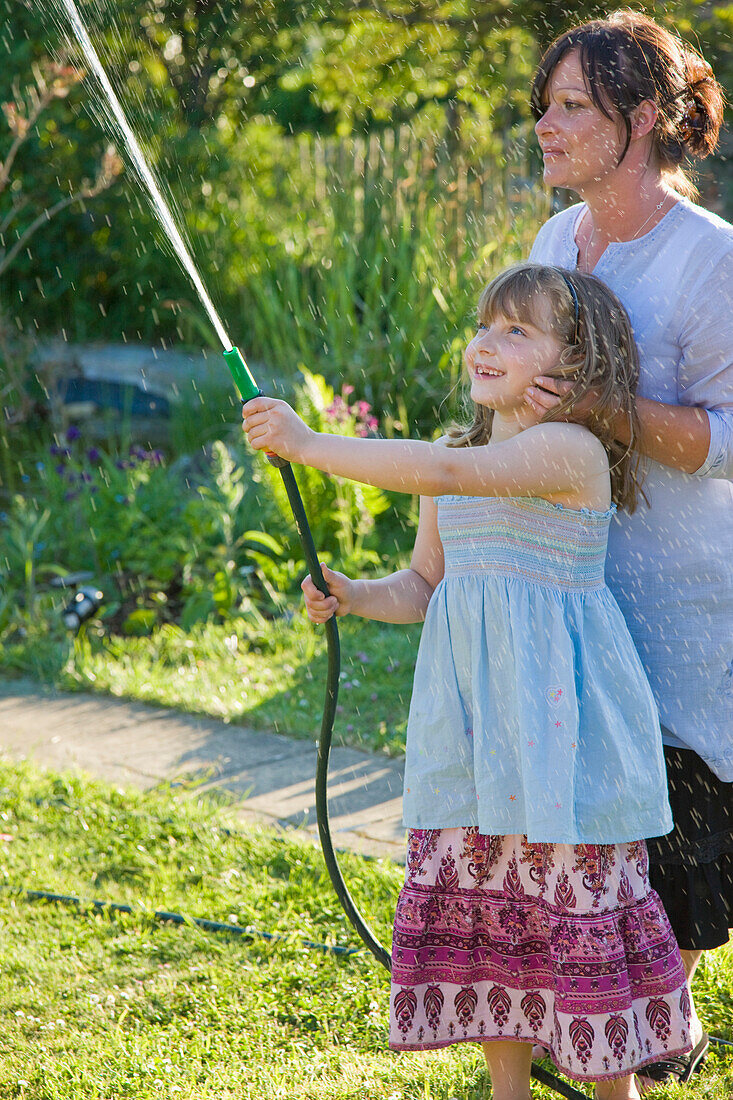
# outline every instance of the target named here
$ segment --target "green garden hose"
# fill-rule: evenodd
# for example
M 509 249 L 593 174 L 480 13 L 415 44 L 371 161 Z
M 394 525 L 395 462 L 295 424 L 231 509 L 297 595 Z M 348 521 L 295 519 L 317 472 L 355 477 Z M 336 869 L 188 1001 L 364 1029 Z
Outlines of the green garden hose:
M 351 924 L 366 945 L 387 970 L 391 970 L 391 956 L 384 946 L 380 943 L 358 909 L 343 879 L 334 850 L 330 831 L 327 790 L 329 758 L 337 703 L 340 671 L 340 639 L 335 614 L 325 624 L 327 642 L 328 662 L 326 690 L 318 745 L 315 786 L 316 811 L 319 836 L 326 866 L 336 894 Z M 290 463 L 272 454 L 267 455 L 269 462 L 279 469 L 288 498 L 308 569 L 313 582 L 323 594 L 328 595 L 329 591 L 323 576 L 314 542 L 293 470 Z M 235 347 L 222 353 L 244 404 L 262 394 L 238 349 Z

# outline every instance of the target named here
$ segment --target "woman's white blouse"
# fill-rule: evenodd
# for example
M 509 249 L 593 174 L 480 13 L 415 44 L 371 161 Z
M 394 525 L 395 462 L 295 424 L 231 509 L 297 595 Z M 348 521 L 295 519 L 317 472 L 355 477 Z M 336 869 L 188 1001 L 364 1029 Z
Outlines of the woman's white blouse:
M 644 488 L 651 507 L 641 501 L 633 516 L 619 511 L 610 528 L 606 580 L 622 609 L 648 675 L 660 712 L 666 743 L 695 750 L 724 781 L 733 781 L 733 454 L 733 225 L 685 200 L 680 200 L 650 232 L 636 240 L 609 244 L 593 272 L 616 293 L 628 311 L 639 348 L 641 367 L 638 395 L 661 402 L 705 408 L 710 422 L 710 447 L 703 465 L 693 475 L 647 460 Z M 585 206 L 581 203 L 556 214 L 541 228 L 531 252 L 531 260 L 573 269 L 578 265 L 575 232 Z

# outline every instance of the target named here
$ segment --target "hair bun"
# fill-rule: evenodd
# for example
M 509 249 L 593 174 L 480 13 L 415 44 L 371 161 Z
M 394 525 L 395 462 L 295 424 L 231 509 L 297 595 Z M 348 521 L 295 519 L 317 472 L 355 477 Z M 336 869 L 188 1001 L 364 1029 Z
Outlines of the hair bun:
M 684 97 L 685 105 L 678 129 L 679 140 L 688 152 L 699 157 L 704 157 L 715 150 L 722 121 L 725 101 L 721 87 L 715 78 L 711 67 L 697 52 L 689 47 L 684 47 L 684 56 L 687 84 Z

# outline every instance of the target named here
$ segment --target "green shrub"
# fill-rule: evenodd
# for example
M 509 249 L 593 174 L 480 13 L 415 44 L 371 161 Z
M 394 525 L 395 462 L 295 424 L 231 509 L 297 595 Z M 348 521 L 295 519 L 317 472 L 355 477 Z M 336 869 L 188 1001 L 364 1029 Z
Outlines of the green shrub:
M 23 475 L 26 494 L 13 499 L 0 534 L 0 569 L 5 575 L 5 592 L 14 594 L 0 606 L 0 631 L 17 628 L 17 614 L 9 615 L 14 605 L 23 620 L 44 618 L 42 609 L 59 611 L 49 596 L 47 582 L 53 576 L 88 571 L 105 592 L 104 616 L 110 630 L 136 635 L 149 633 L 159 623 L 176 623 L 189 630 L 195 623 L 245 618 L 255 626 L 283 612 L 286 598 L 295 595 L 306 567 L 281 478 L 267 463 L 255 464 L 240 435 L 235 443 L 216 440 L 206 448 L 204 457 L 168 463 L 162 453 L 134 445 L 121 454 L 90 445 L 78 428 L 72 427 Z M 413 520 L 410 498 L 390 497 L 380 491 L 307 469 L 297 473 L 317 546 L 324 556 L 354 575 L 385 564 L 391 548 L 409 541 Z M 374 432 L 378 423 L 366 401 L 351 403 L 348 386 L 337 396 L 322 378 L 304 370 L 295 405 L 314 428 L 358 436 Z

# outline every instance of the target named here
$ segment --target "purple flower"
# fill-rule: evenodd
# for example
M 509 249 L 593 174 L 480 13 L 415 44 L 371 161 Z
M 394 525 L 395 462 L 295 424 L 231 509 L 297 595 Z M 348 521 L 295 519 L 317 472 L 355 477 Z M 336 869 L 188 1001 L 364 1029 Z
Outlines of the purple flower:
M 92 462 L 96 462 L 100 460 L 101 456 L 100 451 L 95 447 L 91 447 L 87 452 L 87 459 Z
M 340 423 L 345 422 L 350 414 L 350 409 L 341 396 L 336 395 L 332 403 L 328 408 L 324 410 L 326 417 L 330 420 L 335 420 Z
M 80 437 L 81 433 L 78 427 L 74 425 L 72 425 L 67 429 L 65 437 L 67 442 L 72 442 Z
M 66 502 L 70 502 L 74 500 L 78 495 L 76 491 L 68 490 L 64 495 L 64 499 Z

